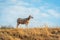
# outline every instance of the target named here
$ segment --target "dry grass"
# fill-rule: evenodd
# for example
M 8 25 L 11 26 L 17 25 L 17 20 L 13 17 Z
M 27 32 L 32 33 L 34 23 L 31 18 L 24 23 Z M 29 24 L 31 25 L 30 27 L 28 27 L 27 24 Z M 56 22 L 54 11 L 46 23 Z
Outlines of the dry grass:
M 60 40 L 60 28 L 50 28 L 44 27 L 46 28 L 33 28 L 25 29 L 21 28 L 17 29 L 0 29 L 0 40 Z

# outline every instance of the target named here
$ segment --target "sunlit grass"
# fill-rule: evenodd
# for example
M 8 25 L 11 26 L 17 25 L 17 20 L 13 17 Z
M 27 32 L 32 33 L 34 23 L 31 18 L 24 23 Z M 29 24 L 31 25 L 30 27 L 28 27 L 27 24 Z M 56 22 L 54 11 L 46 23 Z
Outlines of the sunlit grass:
M 60 28 L 49 28 L 46 24 L 45 27 L 41 28 L 27 28 L 29 29 L 25 28 L 9 28 L 11 29 L 7 28 L 6 29 L 2 28 L 2 30 L 0 27 L 0 40 L 60 40 Z

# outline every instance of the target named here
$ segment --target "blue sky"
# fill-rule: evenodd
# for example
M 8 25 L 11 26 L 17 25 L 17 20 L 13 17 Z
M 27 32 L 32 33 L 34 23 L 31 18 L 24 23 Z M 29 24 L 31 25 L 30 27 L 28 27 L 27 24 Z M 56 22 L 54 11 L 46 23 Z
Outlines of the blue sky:
M 60 26 L 60 0 L 0 0 L 0 25 L 9 25 L 16 26 L 16 22 L 17 18 L 20 18 L 18 17 L 22 18 L 26 18 L 30 15 L 32 15 L 34 18 L 30 20 L 29 26 L 31 27 L 32 26 L 33 27 L 42 25 L 46 24 L 55 26 L 58 25 Z

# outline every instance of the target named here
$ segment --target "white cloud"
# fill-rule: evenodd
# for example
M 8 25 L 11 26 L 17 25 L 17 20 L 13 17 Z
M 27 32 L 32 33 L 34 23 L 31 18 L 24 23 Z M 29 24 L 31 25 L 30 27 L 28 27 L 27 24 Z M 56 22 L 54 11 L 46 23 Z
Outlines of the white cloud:
M 39 7 L 41 9 L 39 10 L 46 11 L 48 8 L 49 10 L 50 5 L 48 3 L 44 3 L 43 5 Z
M 49 14 L 57 18 L 60 18 L 60 12 L 59 14 L 56 10 L 50 9 L 48 11 Z
M 50 16 L 46 13 L 42 13 L 41 16 L 44 17 L 48 17 Z
M 19 1 L 15 4 L 21 6 L 33 6 L 31 5 L 33 4 L 29 3 L 23 1 Z
M 45 5 L 40 7 L 40 10 L 43 10 L 41 11 L 45 13 L 41 15 L 44 16 L 45 14 L 46 17 L 51 16 L 51 17 L 60 18 L 60 13 L 56 10 L 48 7 L 51 7 L 47 4 Z
M 38 2 L 38 3 L 42 1 L 40 0 L 32 0 L 32 2 Z
M 18 1 L 16 0 L 5 0 L 6 2 L 7 3 L 11 3 L 9 4 L 13 3 L 16 3 Z
M 15 2 L 18 0 L 11 0 L 9 1 Z

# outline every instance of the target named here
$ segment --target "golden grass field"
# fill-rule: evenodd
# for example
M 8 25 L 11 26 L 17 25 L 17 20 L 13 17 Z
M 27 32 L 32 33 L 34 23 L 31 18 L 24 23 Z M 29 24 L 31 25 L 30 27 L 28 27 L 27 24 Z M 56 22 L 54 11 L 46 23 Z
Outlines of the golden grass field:
M 24 29 L 22 28 L 17 28 L 19 29 L 13 28 L 15 29 L 0 29 L 0 40 L 60 40 L 60 28 L 27 28 L 29 29 L 25 28 Z

